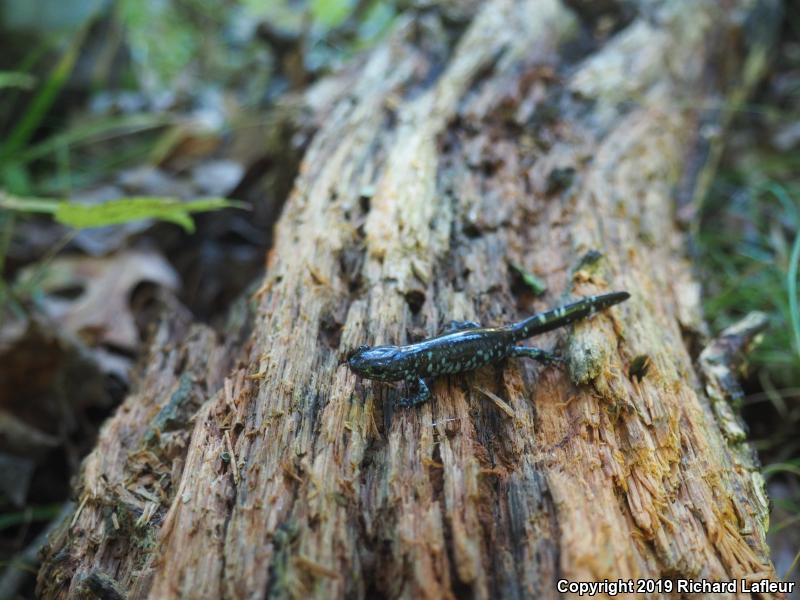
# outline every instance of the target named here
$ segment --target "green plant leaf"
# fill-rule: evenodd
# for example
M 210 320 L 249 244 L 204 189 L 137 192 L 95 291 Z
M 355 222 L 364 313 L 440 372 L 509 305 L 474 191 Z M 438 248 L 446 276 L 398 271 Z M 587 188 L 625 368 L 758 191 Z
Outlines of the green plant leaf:
M 394 21 L 396 16 L 396 12 L 393 4 L 380 1 L 373 2 L 366 14 L 361 18 L 359 18 L 358 31 L 359 42 L 356 47 L 365 48 L 378 41 L 389 29 Z
M 28 172 L 25 166 L 16 161 L 0 162 L 0 189 L 5 188 L 16 194 L 26 194 L 30 192 L 31 184 Z
M 121 0 L 116 3 L 118 16 L 126 31 L 126 44 L 130 45 L 132 61 L 138 74 L 139 85 L 146 90 L 169 89 L 180 76 L 189 66 L 202 47 L 203 42 L 212 41 L 204 38 L 201 23 L 216 21 L 211 13 L 212 3 L 207 4 L 203 13 L 198 12 L 195 17 L 204 17 L 196 22 L 186 16 L 192 13 L 193 3 L 159 2 L 142 2 L 138 0 Z
M 158 128 L 174 122 L 174 118 L 164 115 L 142 113 L 104 118 L 88 123 L 80 123 L 21 150 L 15 155 L 15 160 L 21 163 L 26 163 L 40 159 L 56 152 L 61 148 L 78 146 L 106 141 L 120 136 L 127 135 Z
M 14 71 L 0 71 L 0 89 L 5 88 L 13 88 L 30 89 L 35 85 L 36 81 L 35 77 L 26 73 Z
M 794 335 L 795 343 L 795 347 L 798 357 L 800 357 L 800 308 L 798 305 L 798 290 L 797 286 L 798 274 L 800 267 L 800 227 L 794 241 L 791 254 L 787 276 L 787 288 L 789 304 L 790 321 Z
M 17 124 L 0 147 L 0 160 L 4 160 L 13 155 L 26 145 L 36 131 L 68 79 L 77 61 L 88 26 L 84 26 L 77 35 L 72 38 L 69 46 L 53 68 L 49 75 L 28 105 L 27 109 L 21 117 Z
M 350 14 L 353 8 L 353 3 L 349 0 L 311 0 L 310 9 L 313 19 L 324 28 L 331 29 L 341 24 Z
M 93 205 L 65 202 L 59 203 L 53 217 L 61 223 L 77 228 L 90 228 L 123 223 L 142 219 L 153 218 L 178 224 L 188 232 L 194 232 L 194 221 L 189 214 L 197 212 L 205 212 L 240 205 L 223 198 L 213 198 L 184 202 L 173 198 L 163 197 L 130 197 Z
M 40 521 L 50 520 L 56 517 L 62 509 L 62 505 L 58 504 L 51 504 L 39 506 L 30 506 L 21 511 L 10 513 L 4 513 L 0 514 L 0 531 L 17 525 Z
M 520 276 L 522 280 L 531 290 L 537 296 L 543 294 L 547 289 L 546 284 L 537 276 L 525 270 L 520 266 L 510 262 L 510 265 Z
M 187 201 L 169 197 L 136 197 L 122 198 L 98 204 L 87 204 L 43 198 L 17 197 L 0 193 L 0 207 L 21 212 L 51 214 L 59 222 L 74 228 L 91 228 L 124 223 L 132 221 L 151 218 L 178 224 L 188 232 L 194 232 L 194 222 L 191 213 L 206 212 L 231 207 L 243 208 L 242 203 L 221 198 L 210 198 Z

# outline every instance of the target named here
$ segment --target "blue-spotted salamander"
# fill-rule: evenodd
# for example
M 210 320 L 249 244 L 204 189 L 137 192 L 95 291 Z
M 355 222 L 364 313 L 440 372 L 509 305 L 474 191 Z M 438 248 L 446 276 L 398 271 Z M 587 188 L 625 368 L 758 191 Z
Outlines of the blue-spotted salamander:
M 483 328 L 479 324 L 468 321 L 452 321 L 441 335 L 405 346 L 385 345 L 370 347 L 361 345 L 347 361 L 350 369 L 364 378 L 387 382 L 404 381 L 410 383 L 416 382 L 419 387 L 416 395 L 398 400 L 397 406 L 408 407 L 423 403 L 430 398 L 429 380 L 436 376 L 454 374 L 473 370 L 508 357 L 528 357 L 544 363 L 557 360 L 556 356 L 539 348 L 515 345 L 520 341 L 566 325 L 589 316 L 595 312 L 629 299 L 629 293 L 622 291 L 585 297 L 573 303 L 534 315 L 521 321 L 502 327 Z

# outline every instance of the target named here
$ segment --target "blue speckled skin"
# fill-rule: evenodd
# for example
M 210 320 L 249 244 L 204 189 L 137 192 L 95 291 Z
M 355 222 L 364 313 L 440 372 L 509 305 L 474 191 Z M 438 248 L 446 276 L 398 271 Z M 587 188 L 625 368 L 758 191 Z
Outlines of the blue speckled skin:
M 519 322 L 504 327 L 482 328 L 475 322 L 453 322 L 443 334 L 417 343 L 404 346 L 385 345 L 372 347 L 362 346 L 347 361 L 352 371 L 368 379 L 390 382 L 396 381 L 417 382 L 419 387 L 417 394 L 399 401 L 399 406 L 412 406 L 426 401 L 431 396 L 426 379 L 438 376 L 470 371 L 511 356 L 533 358 L 542 362 L 549 362 L 557 359 L 554 355 L 534 347 L 515 346 L 517 342 L 587 317 L 595 312 L 626 300 L 630 295 L 626 292 L 615 292 L 607 294 L 586 297 L 574 303 L 541 313 Z

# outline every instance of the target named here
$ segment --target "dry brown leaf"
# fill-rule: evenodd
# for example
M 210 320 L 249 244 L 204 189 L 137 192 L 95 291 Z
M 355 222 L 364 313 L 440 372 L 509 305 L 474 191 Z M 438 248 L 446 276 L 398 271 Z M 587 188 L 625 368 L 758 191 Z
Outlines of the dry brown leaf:
M 141 283 L 150 282 L 175 291 L 179 285 L 179 278 L 168 262 L 158 252 L 142 250 L 130 250 L 106 257 L 68 257 L 55 259 L 47 267 L 43 277 L 36 285 L 45 294 L 40 304 L 47 316 L 92 346 L 103 344 L 132 351 L 138 347 L 139 335 L 129 302 L 133 289 Z M 34 271 L 30 270 L 22 274 L 22 278 L 31 277 Z

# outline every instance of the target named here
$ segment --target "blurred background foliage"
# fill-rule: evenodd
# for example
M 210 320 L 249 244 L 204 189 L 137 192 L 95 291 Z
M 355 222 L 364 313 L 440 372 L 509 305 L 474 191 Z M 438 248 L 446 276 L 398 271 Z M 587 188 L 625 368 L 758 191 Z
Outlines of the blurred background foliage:
M 113 157 L 92 155 L 92 141 L 160 127 L 171 122 L 175 113 L 192 115 L 210 128 L 235 127 L 246 110 L 261 107 L 288 90 L 300 88 L 346 61 L 352 54 L 371 45 L 385 33 L 397 14 L 393 2 L 342 0 L 282 1 L 260 2 L 253 0 L 110 1 L 94 0 L 2 0 L 0 10 L 4 49 L 0 62 L 0 128 L 4 136 L 0 152 L 0 185 L 14 194 L 59 193 L 88 183 L 127 162 L 145 159 L 152 148 L 151 139 L 132 141 Z M 38 166 L 48 167 L 31 178 L 31 170 Z
M 704 285 L 704 311 L 712 333 L 720 331 L 754 309 L 768 313 L 771 324 L 751 356 L 742 409 L 752 441 L 762 462 L 773 507 L 770 529 L 770 541 L 778 574 L 796 579 L 800 551 L 800 311 L 798 307 L 798 266 L 800 262 L 800 4 L 787 2 L 783 28 L 767 77 L 736 116 L 728 132 L 722 162 L 696 222 L 694 243 L 697 272 Z
M 141 349 L 151 304 L 159 298 L 152 285 L 171 291 L 198 317 L 214 323 L 259 274 L 277 213 L 294 177 L 305 139 L 290 115 L 280 109 L 281 98 L 300 92 L 380 40 L 401 14 L 441 9 L 449 22 L 471 9 L 422 1 L 332 0 L 0 0 L 0 304 L 0 436 L 15 443 L 0 449 L 0 593 L 31 597 L 36 545 L 69 496 L 69 480 L 93 442 L 99 425 L 128 389 L 127 371 Z M 800 320 L 797 290 L 800 230 L 800 5 L 786 2 L 785 22 L 767 78 L 733 120 L 718 174 L 692 225 L 691 252 L 704 288 L 705 312 L 713 334 L 755 309 L 768 312 L 771 324 L 746 373 L 743 412 L 761 457 L 774 506 L 770 535 L 779 575 L 796 573 L 800 535 Z M 80 202 L 97 219 L 114 215 L 107 227 L 81 232 L 53 219 L 60 201 Z M 84 386 L 76 405 L 54 391 L 66 377 L 78 378 Z M 131 199 L 148 197 L 151 209 L 129 209 Z M 177 222 L 198 232 L 192 236 L 161 221 Z M 24 398 L 8 396 L 2 389 L 27 389 Z M 226 207 L 223 197 L 240 199 L 237 208 Z M 217 210 L 214 218 L 196 211 Z

